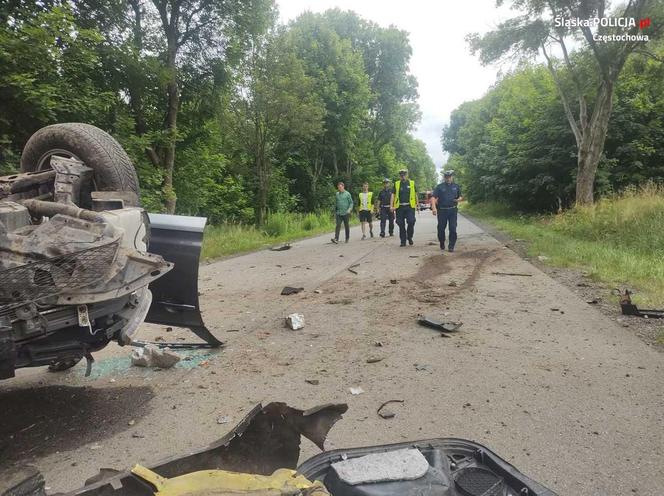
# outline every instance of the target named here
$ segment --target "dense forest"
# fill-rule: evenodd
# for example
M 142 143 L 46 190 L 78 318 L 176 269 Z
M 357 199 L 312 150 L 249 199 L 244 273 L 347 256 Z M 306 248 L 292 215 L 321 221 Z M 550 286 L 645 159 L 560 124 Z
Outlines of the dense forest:
M 393 27 L 383 28 L 352 13 L 333 9 L 322 14 L 306 13 L 287 25 L 279 25 L 277 7 L 271 0 L 43 0 L 38 2 L 9 0 L 0 4 L 0 169 L 4 174 L 17 169 L 21 149 L 32 133 L 45 125 L 61 122 L 85 122 L 101 127 L 119 140 L 133 159 L 140 176 L 144 206 L 152 210 L 207 216 L 214 222 L 263 223 L 271 213 L 286 211 L 312 212 L 330 208 L 336 181 L 343 180 L 356 192 L 364 180 L 379 189 L 382 177 L 395 177 L 398 169 L 406 166 L 422 190 L 436 182 L 435 167 L 422 142 L 410 134 L 420 117 L 417 101 L 417 82 L 408 70 L 411 51 L 407 33 Z
M 545 67 L 538 65 L 526 65 L 507 74 L 480 99 L 462 104 L 452 114 L 450 123 L 443 132 L 443 147 L 451 154 L 447 166 L 458 171 L 472 201 L 501 201 L 521 211 L 554 211 L 574 204 L 577 161 L 573 134 L 567 122 L 551 76 Z M 649 181 L 664 182 L 664 63 L 649 56 L 633 56 L 618 80 L 606 143 L 595 182 L 595 190 L 600 195 Z M 664 58 L 664 47 L 660 46 L 656 52 Z
M 609 2 L 589 0 L 566 1 L 513 0 L 510 6 L 521 14 L 500 24 L 494 30 L 483 34 L 470 34 L 467 39 L 472 52 L 478 54 L 482 63 L 488 64 L 507 59 L 521 62 L 505 75 L 480 99 L 462 104 L 452 114 L 442 136 L 443 147 L 450 155 L 448 167 L 459 170 L 471 200 L 500 202 L 520 211 L 558 211 L 574 204 L 591 204 L 596 196 L 646 182 L 664 182 L 664 3 L 660 0 L 638 0 L 619 5 L 609 12 Z M 625 29 L 605 23 L 594 32 L 588 27 L 565 27 L 564 23 L 554 23 L 553 19 L 602 18 L 607 16 L 633 20 L 629 41 L 598 42 L 597 37 L 625 36 Z M 634 19 L 642 19 L 641 26 Z

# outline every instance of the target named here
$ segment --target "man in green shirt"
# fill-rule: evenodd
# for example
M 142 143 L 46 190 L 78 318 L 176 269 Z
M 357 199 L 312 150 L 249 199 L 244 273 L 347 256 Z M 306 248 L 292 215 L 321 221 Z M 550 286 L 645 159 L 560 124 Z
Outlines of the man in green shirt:
M 335 237 L 331 239 L 332 243 L 338 243 L 341 225 L 342 221 L 345 229 L 345 242 L 348 243 L 350 231 L 349 224 L 350 213 L 352 212 L 353 206 L 353 202 L 351 194 L 345 190 L 345 184 L 340 181 L 337 186 L 338 190 L 336 194 L 336 205 L 335 210 L 336 220 Z

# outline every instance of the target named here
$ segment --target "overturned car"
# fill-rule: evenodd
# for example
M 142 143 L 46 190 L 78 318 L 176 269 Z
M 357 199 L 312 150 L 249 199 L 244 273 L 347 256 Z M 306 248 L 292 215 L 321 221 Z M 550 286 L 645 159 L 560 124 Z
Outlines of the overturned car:
M 88 359 L 88 374 L 93 354 L 114 340 L 121 345 L 132 343 L 139 326 L 144 321 L 190 328 L 213 347 L 221 344 L 207 330 L 200 315 L 197 284 L 199 258 L 205 219 L 189 217 L 147 214 L 140 206 L 140 191 L 135 170 L 128 156 L 116 140 L 102 130 L 86 124 L 70 123 L 49 126 L 36 132 L 26 144 L 21 159 L 21 173 L 0 178 L 0 380 L 13 377 L 17 368 L 48 365 L 53 372 L 70 368 L 84 358 Z

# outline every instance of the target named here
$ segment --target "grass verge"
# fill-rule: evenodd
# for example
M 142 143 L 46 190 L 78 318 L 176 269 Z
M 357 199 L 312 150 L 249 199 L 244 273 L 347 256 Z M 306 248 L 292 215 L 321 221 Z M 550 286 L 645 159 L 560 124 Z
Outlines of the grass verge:
M 316 214 L 279 213 L 272 214 L 262 228 L 237 224 L 226 224 L 208 227 L 205 233 L 201 259 L 207 260 L 260 249 L 268 246 L 326 233 L 334 230 L 335 226 L 334 218 L 329 214 Z M 355 219 L 351 216 L 351 224 L 357 223 Z
M 659 308 L 664 307 L 664 187 L 651 185 L 600 200 L 590 207 L 576 207 L 561 214 L 544 216 L 530 216 L 516 215 L 503 205 L 494 203 L 466 205 L 464 211 L 494 226 L 515 238 L 529 241 L 528 254 L 534 256 L 543 255 L 547 257 L 546 263 L 557 266 L 578 268 L 587 272 L 594 279 L 619 287 L 627 287 L 637 290 L 635 300 L 639 305 Z

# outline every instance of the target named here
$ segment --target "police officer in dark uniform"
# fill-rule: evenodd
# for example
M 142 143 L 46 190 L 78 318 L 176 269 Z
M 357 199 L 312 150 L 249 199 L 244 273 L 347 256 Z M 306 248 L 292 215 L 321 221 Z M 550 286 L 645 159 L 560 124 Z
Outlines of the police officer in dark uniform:
M 454 252 L 455 245 L 457 240 L 457 225 L 458 203 L 463 200 L 460 186 L 454 182 L 454 171 L 450 170 L 444 172 L 444 182 L 436 186 L 432 195 L 432 214 L 436 216 L 438 222 L 437 226 L 438 238 L 441 250 L 445 250 L 445 229 L 449 223 L 449 243 L 448 248 L 450 252 Z
M 378 197 L 377 204 L 380 215 L 380 237 L 385 237 L 385 227 L 387 222 L 389 221 L 389 236 L 394 236 L 394 214 L 391 209 L 391 200 L 392 190 L 390 187 L 390 180 L 386 178 L 383 181 L 384 188 L 379 192 Z
M 395 182 L 392 197 L 392 210 L 396 212 L 396 222 L 399 228 L 400 242 L 400 247 L 406 247 L 406 240 L 411 245 L 413 245 L 414 226 L 416 221 L 415 212 L 417 204 L 417 195 L 414 181 L 408 178 L 408 172 L 405 168 L 399 171 L 400 179 Z

